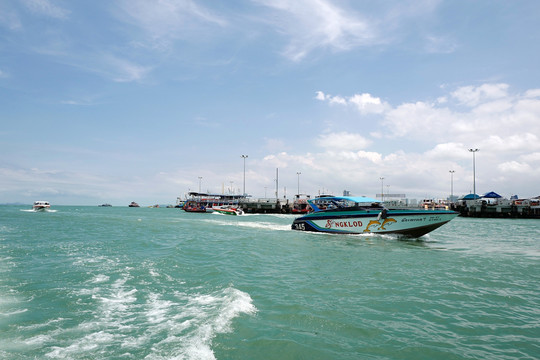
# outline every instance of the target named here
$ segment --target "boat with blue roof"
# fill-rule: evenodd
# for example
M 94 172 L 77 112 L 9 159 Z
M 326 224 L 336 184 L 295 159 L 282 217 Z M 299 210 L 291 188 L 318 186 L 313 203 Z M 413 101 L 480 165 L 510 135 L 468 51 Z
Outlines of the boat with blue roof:
M 415 209 L 387 209 L 381 201 L 369 197 L 337 196 L 326 196 L 308 200 L 311 212 L 294 220 L 291 226 L 293 230 L 319 232 L 349 234 L 368 234 L 372 233 L 385 234 L 395 234 L 408 237 L 420 237 L 447 223 L 458 216 L 458 212 L 438 208 L 429 210 Z

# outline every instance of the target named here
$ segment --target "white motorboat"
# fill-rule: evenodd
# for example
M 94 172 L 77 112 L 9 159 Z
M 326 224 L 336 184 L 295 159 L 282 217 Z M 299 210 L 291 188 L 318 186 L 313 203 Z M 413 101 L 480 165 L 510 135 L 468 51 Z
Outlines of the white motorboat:
M 33 204 L 33 210 L 36 211 L 46 211 L 50 209 L 50 203 L 47 201 L 35 201 Z

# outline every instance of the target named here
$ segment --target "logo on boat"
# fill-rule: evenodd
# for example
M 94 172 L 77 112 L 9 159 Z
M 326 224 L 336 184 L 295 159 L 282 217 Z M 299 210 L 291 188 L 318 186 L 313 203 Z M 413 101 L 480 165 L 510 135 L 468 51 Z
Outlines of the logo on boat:
M 325 228 L 329 229 L 336 228 L 355 228 L 362 227 L 363 223 L 360 221 L 336 221 L 328 218 Z M 377 220 L 371 220 L 363 231 L 365 233 L 371 232 L 373 227 L 377 227 L 377 230 L 386 230 L 386 226 L 393 223 L 398 222 L 392 218 L 388 218 L 381 221 Z
M 366 227 L 366 229 L 362 232 L 371 232 L 371 227 L 379 225 L 378 230 L 386 230 L 385 226 L 389 224 L 397 222 L 395 219 L 391 218 L 387 218 L 383 220 L 382 223 L 378 220 L 371 220 Z
M 347 228 L 360 227 L 364 224 L 360 221 L 336 221 L 328 218 L 325 228 L 329 229 L 332 228 Z

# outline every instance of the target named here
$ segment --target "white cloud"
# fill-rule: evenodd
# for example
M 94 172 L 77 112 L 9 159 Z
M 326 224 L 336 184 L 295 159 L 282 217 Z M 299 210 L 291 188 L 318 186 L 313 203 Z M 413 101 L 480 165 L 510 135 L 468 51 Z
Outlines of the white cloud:
M 515 161 L 508 161 L 510 162 L 506 162 L 499 164 L 498 168 L 501 172 L 506 173 L 530 174 L 532 169 L 530 165 L 526 163 L 522 163 Z
M 0 26 L 6 27 L 8 29 L 13 31 L 21 29 L 22 27 L 21 21 L 18 15 L 15 11 L 10 9 L 4 4 L 0 3 Z
M 369 22 L 358 14 L 349 9 L 340 8 L 330 1 L 324 0 L 299 0 L 295 1 L 277 0 L 254 0 L 257 2 L 276 11 L 277 15 L 271 17 L 279 31 L 289 37 L 289 43 L 284 52 L 285 56 L 294 61 L 300 61 L 308 54 L 318 48 L 327 48 L 340 51 L 350 49 L 356 46 L 371 44 L 378 41 L 374 28 Z
M 421 139 L 428 137 L 433 137 L 433 139 L 441 139 L 441 137 L 445 137 L 448 133 L 446 129 L 451 126 L 456 118 L 447 108 L 438 108 L 433 104 L 419 101 L 415 103 L 406 103 L 389 110 L 385 113 L 383 122 L 388 130 L 387 135 L 396 137 L 409 136 Z
M 508 96 L 508 84 L 484 84 L 480 86 L 468 86 L 462 87 L 451 93 L 450 95 L 461 103 L 468 106 L 476 106 L 481 103 L 486 101 L 504 98 Z
M 458 47 L 455 41 L 445 36 L 435 36 L 431 35 L 426 37 L 426 52 L 431 53 L 437 53 L 448 54 L 454 52 Z
M 367 160 L 371 162 L 376 164 L 380 164 L 383 159 L 381 154 L 376 152 L 363 151 L 361 150 L 356 152 L 352 151 L 342 151 L 338 153 L 338 157 L 344 158 L 348 160 Z
M 314 97 L 318 100 L 323 101 L 325 100 L 325 94 L 321 91 L 317 91 L 316 93 L 316 97 Z
M 540 152 L 535 152 L 533 153 L 525 154 L 520 156 L 520 158 L 522 161 L 534 164 L 534 163 L 538 163 L 537 168 L 540 164 Z
M 144 0 L 123 0 L 120 4 L 122 11 L 116 14 L 124 20 L 132 23 L 144 31 L 147 37 L 143 46 L 152 48 L 165 50 L 169 49 L 174 41 L 178 39 L 199 41 L 205 30 L 212 29 L 214 26 L 223 27 L 228 25 L 228 20 L 214 13 L 193 0 L 161 0 L 158 4 Z
M 426 151 L 425 155 L 435 160 L 440 159 L 460 159 L 469 158 L 469 154 L 465 150 L 466 148 L 464 144 L 451 142 L 449 143 L 445 143 L 437 144 L 433 149 Z
M 120 58 L 113 56 L 107 56 L 103 59 L 105 59 L 108 69 L 112 72 L 112 76 L 115 82 L 127 82 L 138 81 L 142 80 L 151 69 L 150 67 L 147 67 L 136 64 L 128 60 Z
M 536 134 L 523 132 L 525 133 L 513 134 L 490 135 L 481 142 L 482 146 L 494 153 L 505 153 L 510 152 L 515 153 L 532 151 L 536 151 L 540 150 L 540 140 Z
M 371 3 L 367 6 L 361 6 L 359 10 L 353 9 L 356 5 L 347 6 L 345 2 L 340 2 L 328 0 L 251 0 L 274 11 L 263 18 L 265 23 L 269 23 L 276 28 L 278 32 L 288 38 L 288 43 L 282 54 L 293 61 L 300 61 L 317 50 L 346 51 L 357 48 L 379 46 L 402 41 L 404 37 L 408 35 L 408 31 L 401 31 L 411 22 L 417 23 L 430 16 L 440 4 L 440 0 L 405 0 L 398 2 L 381 2 Z M 426 36 L 426 45 L 424 50 L 431 53 L 451 53 L 457 48 L 456 42 L 448 36 Z
M 526 90 L 524 97 L 527 98 L 539 98 L 540 96 L 540 89 L 532 89 L 527 91 Z
M 268 151 L 272 152 L 285 149 L 288 147 L 286 143 L 282 140 L 280 139 L 268 138 L 270 139 L 265 139 L 265 147 Z
M 434 142 L 447 143 L 449 139 L 458 139 L 460 143 L 469 144 L 507 151 L 511 149 L 528 149 L 536 152 L 539 142 L 536 134 L 540 134 L 540 101 L 534 90 L 528 91 L 523 95 L 509 93 L 509 86 L 505 84 L 485 84 L 478 86 L 464 86 L 441 98 L 458 100 L 458 102 L 445 101 L 429 102 L 424 101 L 410 102 L 394 106 L 368 93 L 356 94 L 348 97 L 332 96 L 321 91 L 317 92 L 316 99 L 333 105 L 346 106 L 356 109 L 361 116 L 368 114 L 379 116 L 382 127 L 370 133 L 379 138 L 408 138 L 427 143 Z M 467 104 L 467 111 L 462 111 L 458 105 Z
M 376 114 L 380 114 L 384 112 L 389 106 L 379 98 L 375 97 L 368 93 L 356 94 L 350 97 L 334 96 L 327 94 L 321 91 L 317 91 L 315 99 L 322 101 L 326 101 L 331 104 L 344 105 L 350 105 L 355 107 L 359 111 L 364 114 L 368 114 L 371 113 Z
M 63 19 L 67 18 L 70 13 L 68 10 L 53 4 L 48 0 L 23 0 L 24 4 L 26 5 L 29 10 L 36 14 L 42 15 L 50 17 L 59 19 Z
M 335 133 L 321 134 L 316 141 L 317 145 L 324 148 L 329 149 L 344 149 L 352 151 L 366 148 L 371 142 L 371 141 L 362 136 L 358 134 L 343 132 Z
M 381 100 L 380 98 L 371 96 L 370 94 L 364 93 L 359 95 L 357 94 L 353 96 L 349 99 L 350 103 L 354 104 L 361 113 L 380 113 L 384 112 L 385 108 L 385 104 Z
M 365 93 L 344 97 L 317 92 L 315 99 L 333 106 L 348 107 L 357 111 L 360 120 L 366 115 L 365 106 L 374 105 L 379 107 L 380 113 L 371 112 L 370 124 L 378 124 L 378 128 L 369 134 L 376 134 L 378 138 L 365 136 L 363 131 L 364 123 L 358 122 L 358 128 L 349 126 L 347 132 L 321 133 L 315 142 L 322 150 L 318 153 L 309 155 L 316 160 L 302 172 L 317 171 L 317 178 L 328 179 L 337 186 L 336 193 L 343 189 L 350 189 L 358 193 L 368 189 L 372 197 L 377 190 L 377 179 L 381 176 L 385 177 L 385 184 L 391 185 L 395 192 L 407 194 L 412 197 L 435 196 L 447 196 L 450 189 L 450 169 L 454 170 L 455 194 L 465 194 L 472 190 L 472 155 L 466 150 L 471 147 L 480 149 L 476 156 L 477 174 L 476 180 L 478 192 L 494 190 L 507 196 L 517 192 L 532 196 L 539 191 L 535 181 L 540 177 L 540 92 L 533 89 L 520 94 L 512 92 L 507 84 L 485 84 L 477 86 L 461 87 L 442 96 L 448 101 L 431 102 L 422 100 L 395 105 L 390 104 L 373 95 Z M 289 168 L 301 167 L 289 156 L 287 163 Z M 385 144 L 391 146 L 388 154 L 377 150 L 385 148 Z M 403 150 L 395 150 L 399 143 Z M 464 111 L 462 105 L 467 105 Z

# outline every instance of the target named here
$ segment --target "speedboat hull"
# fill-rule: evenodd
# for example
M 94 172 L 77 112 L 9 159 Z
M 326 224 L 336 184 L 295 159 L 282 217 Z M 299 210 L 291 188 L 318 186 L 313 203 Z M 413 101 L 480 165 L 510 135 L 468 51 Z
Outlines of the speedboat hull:
M 50 205 L 48 201 L 35 201 L 33 205 L 33 211 L 46 211 L 50 209 Z
M 33 206 L 33 211 L 46 211 L 50 208 L 49 207 L 41 206 L 35 206 L 34 208 Z
M 409 237 L 420 237 L 434 230 L 455 218 L 459 213 L 447 210 L 388 210 L 384 213 L 375 211 L 335 211 L 327 212 L 323 211 L 311 213 L 295 219 L 292 225 L 292 230 L 350 234 L 368 234 L 372 233 L 387 234 L 396 234 Z
M 241 215 L 244 213 L 243 212 L 240 208 L 226 207 L 212 207 L 212 210 L 221 214 L 228 215 L 232 215 L 234 216 Z

